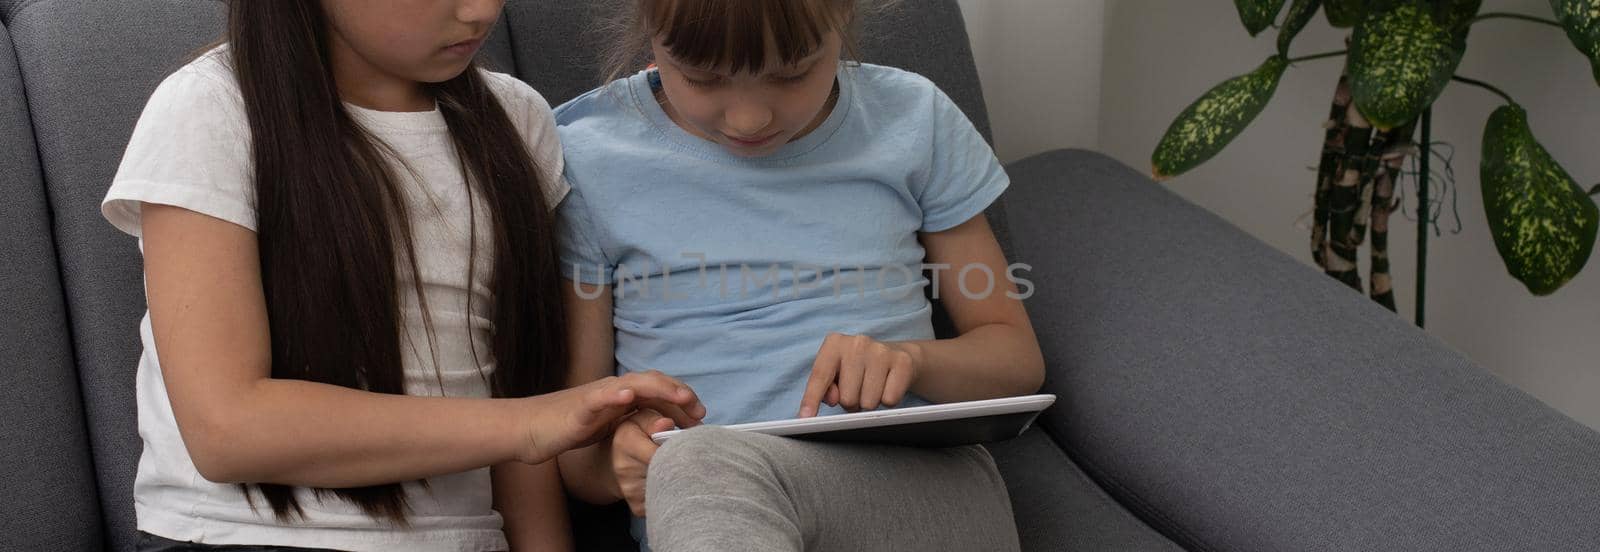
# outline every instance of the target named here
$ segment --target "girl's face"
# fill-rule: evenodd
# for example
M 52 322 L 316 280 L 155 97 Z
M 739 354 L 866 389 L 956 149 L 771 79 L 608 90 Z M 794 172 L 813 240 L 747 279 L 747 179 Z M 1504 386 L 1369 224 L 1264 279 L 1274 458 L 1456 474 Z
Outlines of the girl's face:
M 500 14 L 505 0 L 321 0 L 330 27 L 329 40 L 336 74 L 357 82 L 431 83 L 447 81 L 459 75 L 466 69 Z
M 819 49 L 796 64 L 785 65 L 772 54 L 760 74 L 734 73 L 724 67 L 696 67 L 677 61 L 658 38 L 651 47 L 661 76 L 669 114 L 677 124 L 693 134 L 723 146 L 731 153 L 744 157 L 760 157 L 773 153 L 785 144 L 808 133 L 825 119 L 839 61 L 842 41 L 837 32 L 830 32 Z

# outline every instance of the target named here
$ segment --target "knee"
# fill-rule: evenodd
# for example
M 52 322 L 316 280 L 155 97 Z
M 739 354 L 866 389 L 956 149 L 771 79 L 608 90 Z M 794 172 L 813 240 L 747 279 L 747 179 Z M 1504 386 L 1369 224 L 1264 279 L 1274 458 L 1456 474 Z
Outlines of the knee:
M 658 449 L 650 462 L 649 473 L 650 478 L 710 472 L 722 472 L 735 465 L 747 465 L 760 455 L 752 441 L 752 434 L 716 426 L 701 426 L 683 432 L 669 440 Z

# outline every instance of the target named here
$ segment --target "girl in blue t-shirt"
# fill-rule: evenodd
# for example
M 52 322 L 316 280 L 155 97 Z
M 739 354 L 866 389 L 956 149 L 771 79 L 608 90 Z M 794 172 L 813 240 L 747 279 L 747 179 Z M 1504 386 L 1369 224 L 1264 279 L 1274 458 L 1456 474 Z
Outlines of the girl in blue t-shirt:
M 1007 188 L 1008 179 L 985 141 L 949 98 L 927 79 L 902 70 L 850 62 L 863 6 L 848 0 L 634 0 L 624 16 L 629 36 L 617 46 L 616 68 L 652 61 L 653 67 L 581 96 L 556 110 L 572 190 L 560 207 L 572 317 L 574 382 L 655 369 L 683 380 L 704 400 L 710 425 L 1028 394 L 1040 388 L 1043 360 L 1007 263 L 982 212 Z M 647 436 L 672 423 L 647 409 L 620 426 L 610 441 L 561 456 L 562 474 L 570 492 L 592 503 L 626 500 L 636 516 L 647 519 L 647 545 L 660 550 L 941 549 L 1016 549 L 1017 537 L 1005 488 L 988 453 L 976 446 L 939 450 L 813 443 L 709 428 L 686 432 L 658 450 Z M 958 338 L 934 339 L 928 285 L 950 313 Z

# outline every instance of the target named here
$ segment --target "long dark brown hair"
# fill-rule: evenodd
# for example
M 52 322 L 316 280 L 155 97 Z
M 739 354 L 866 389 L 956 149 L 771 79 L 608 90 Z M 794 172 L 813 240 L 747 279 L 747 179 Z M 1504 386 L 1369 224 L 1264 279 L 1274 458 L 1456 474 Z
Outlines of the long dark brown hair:
M 609 14 L 609 24 L 602 29 L 610 45 L 605 53 L 603 80 L 609 81 L 638 68 L 649 58 L 651 40 L 658 35 L 675 58 L 702 68 L 728 67 L 734 73 L 759 73 L 765 68 L 770 48 L 767 38 L 770 34 L 777 49 L 777 57 L 783 64 L 793 64 L 815 52 L 829 31 L 840 32 L 846 59 L 858 59 L 859 25 L 864 17 L 893 9 L 898 0 L 611 0 L 601 3 Z
M 387 148 L 355 122 L 340 100 L 329 61 L 327 20 L 318 0 L 232 0 L 226 39 L 248 117 L 256 191 L 260 263 L 270 324 L 272 377 L 310 381 L 387 394 L 404 394 L 398 271 L 417 267 L 405 194 L 384 159 Z M 447 82 L 427 85 L 450 129 L 472 206 L 481 195 L 492 232 L 487 245 L 493 256 L 493 358 L 497 366 L 489 382 L 494 397 L 522 397 L 557 389 L 567 357 L 553 215 L 543 193 L 539 173 L 523 141 L 475 65 Z M 355 504 L 370 516 L 406 526 L 409 507 L 402 483 L 357 488 L 315 489 L 319 499 L 332 495 Z M 282 523 L 305 517 L 291 487 L 274 484 L 245 485 L 246 496 L 259 491 Z M 475 259 L 480 238 L 474 229 L 470 241 Z

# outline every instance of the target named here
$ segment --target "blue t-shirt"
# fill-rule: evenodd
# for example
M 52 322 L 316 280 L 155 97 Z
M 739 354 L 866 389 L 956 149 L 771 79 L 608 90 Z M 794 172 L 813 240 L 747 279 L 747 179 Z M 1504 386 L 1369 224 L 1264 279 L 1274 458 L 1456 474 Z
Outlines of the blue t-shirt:
M 562 255 L 566 279 L 614 286 L 617 373 L 656 369 L 678 378 L 695 389 L 707 408 L 706 424 L 727 424 L 794 418 L 817 352 L 828 332 L 865 335 L 881 341 L 934 339 L 919 233 L 948 230 L 982 213 L 1010 184 L 992 150 L 959 108 L 928 79 L 908 71 L 867 64 L 842 64 L 837 78 L 840 96 L 828 119 L 807 135 L 762 158 L 741 158 L 676 126 L 653 97 L 649 71 L 618 80 L 555 109 L 571 191 L 559 209 L 564 231 Z M 822 404 L 821 416 L 843 412 Z M 928 403 L 911 395 L 902 406 Z

